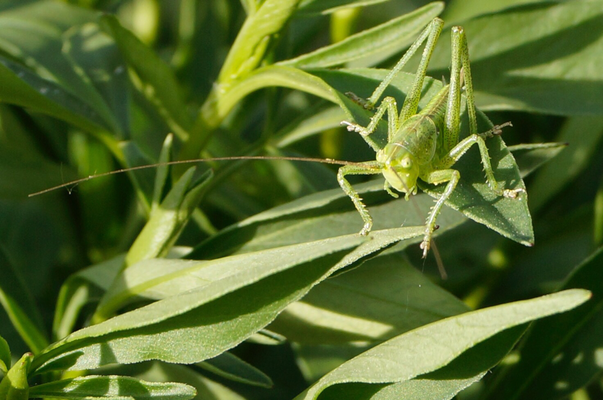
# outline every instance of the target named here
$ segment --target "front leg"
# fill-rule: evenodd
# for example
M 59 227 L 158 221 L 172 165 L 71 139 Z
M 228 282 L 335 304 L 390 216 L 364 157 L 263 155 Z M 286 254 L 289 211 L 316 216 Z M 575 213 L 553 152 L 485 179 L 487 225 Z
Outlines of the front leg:
M 381 173 L 382 169 L 382 164 L 375 161 L 357 164 L 345 165 L 338 170 L 337 180 L 344 192 L 350 197 L 365 223 L 359 235 L 367 235 L 371 230 L 373 222 L 371 217 L 365 205 L 359 195 L 345 177 L 347 175 L 368 175 Z
M 399 124 L 397 106 L 396 100 L 392 97 L 385 97 L 373 116 L 371 117 L 369 125 L 367 127 L 363 127 L 357 124 L 346 121 L 342 121 L 341 124 L 347 126 L 348 131 L 353 131 L 358 133 L 365 139 L 375 131 L 379 122 L 383 117 L 386 111 L 387 112 L 388 122 L 388 141 L 391 141 L 391 136 L 397 131 Z M 377 151 L 380 149 L 374 149 Z
M 460 179 L 460 175 L 459 171 L 452 169 L 446 169 L 444 170 L 437 170 L 421 176 L 422 180 L 428 183 L 437 184 L 448 182 L 447 186 L 441 196 L 437 200 L 435 205 L 431 209 L 426 220 L 424 238 L 420 246 L 423 251 L 423 258 L 425 258 L 429 250 L 431 243 L 431 238 L 436 226 L 436 220 L 444 204 L 456 187 Z

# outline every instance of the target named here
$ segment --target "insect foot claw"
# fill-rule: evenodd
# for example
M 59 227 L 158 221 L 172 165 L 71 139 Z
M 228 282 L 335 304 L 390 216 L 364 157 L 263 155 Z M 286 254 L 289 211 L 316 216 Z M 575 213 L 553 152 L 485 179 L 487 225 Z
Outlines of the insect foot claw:
M 365 224 L 362 229 L 359 233 L 362 236 L 367 236 L 369 233 L 372 227 L 372 224 L 366 223 Z
M 521 188 L 517 189 L 506 189 L 503 191 L 503 195 L 505 198 L 509 198 L 514 199 L 519 198 L 520 193 L 526 193 L 525 189 Z
M 351 132 L 356 132 L 360 133 L 363 128 L 356 124 L 348 122 L 349 121 L 343 121 L 339 124 L 346 126 L 347 130 Z
M 428 251 L 429 253 L 430 245 L 430 239 L 425 239 L 421 242 L 420 247 L 423 251 L 423 258 L 426 258 Z

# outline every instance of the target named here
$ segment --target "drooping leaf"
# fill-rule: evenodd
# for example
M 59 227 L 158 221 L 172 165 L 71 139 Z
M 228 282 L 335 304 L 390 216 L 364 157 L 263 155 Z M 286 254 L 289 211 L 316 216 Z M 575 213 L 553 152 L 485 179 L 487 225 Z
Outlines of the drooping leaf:
M 443 3 L 434 2 L 412 12 L 390 20 L 385 23 L 350 36 L 341 41 L 293 59 L 280 62 L 278 64 L 291 66 L 299 68 L 323 68 L 341 65 L 348 62 L 360 59 L 370 59 L 370 65 L 374 65 L 380 61 L 410 45 L 429 22 L 443 10 Z
M 535 323 L 519 350 L 519 361 L 507 367 L 491 387 L 488 399 L 531 399 L 537 397 L 551 399 L 562 398 L 584 386 L 602 371 L 601 350 L 603 343 L 600 333 L 603 328 L 603 313 L 601 309 L 603 302 L 603 271 L 601 267 L 603 260 L 603 249 L 599 250 L 577 267 L 563 285 L 561 289 L 581 288 L 589 290 L 593 293 L 593 299 L 582 307 L 570 313 L 555 316 Z
M 350 265 L 401 240 L 422 235 L 422 227 L 386 230 L 373 233 L 371 241 L 356 235 L 351 235 L 219 259 L 204 263 L 172 260 L 145 260 L 148 265 L 185 263 L 190 266 L 190 273 L 198 274 L 199 288 L 154 303 L 76 332 L 46 349 L 34 362 L 32 368 L 38 372 L 55 369 L 89 369 L 112 363 L 130 363 L 157 358 L 169 362 L 193 363 L 214 357 L 236 345 L 269 323 L 289 304 L 307 293 L 312 287 L 335 271 Z
M 510 328 L 550 315 L 566 311 L 578 306 L 590 298 L 590 291 L 575 289 L 530 300 L 515 302 L 476 311 L 445 319 L 408 332 L 371 349 L 354 358 L 326 375 L 295 399 L 315 399 L 327 388 L 336 385 L 355 383 L 403 383 L 425 374 L 435 371 L 445 366 L 480 343 Z
M 290 340 L 302 344 L 341 345 L 347 342 L 379 342 L 440 319 L 469 311 L 465 304 L 437 285 L 430 281 L 428 277 L 408 264 L 398 253 L 378 256 L 364 263 L 362 267 L 330 279 L 315 288 L 303 299 L 290 305 L 268 328 L 281 334 Z

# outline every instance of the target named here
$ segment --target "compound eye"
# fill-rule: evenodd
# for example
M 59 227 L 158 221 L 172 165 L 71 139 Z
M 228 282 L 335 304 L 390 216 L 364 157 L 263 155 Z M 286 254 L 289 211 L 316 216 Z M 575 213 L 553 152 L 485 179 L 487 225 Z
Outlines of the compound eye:
M 405 169 L 408 169 L 412 167 L 412 160 L 408 157 L 404 157 L 401 161 L 400 165 Z

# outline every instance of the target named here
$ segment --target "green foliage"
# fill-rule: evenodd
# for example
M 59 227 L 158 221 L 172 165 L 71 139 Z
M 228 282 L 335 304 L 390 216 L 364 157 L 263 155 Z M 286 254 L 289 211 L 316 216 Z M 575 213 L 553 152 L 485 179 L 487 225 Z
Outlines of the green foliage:
M 0 400 L 36 398 L 287 399 L 557 399 L 576 393 L 593 399 L 601 397 L 602 299 L 602 192 L 603 76 L 603 3 L 585 0 L 562 2 L 513 0 L 436 2 L 417 7 L 400 0 L 185 0 L 162 2 L 155 0 L 7 0 L 0 3 L 0 291 Z M 440 280 L 434 258 L 420 259 L 425 217 L 443 188 L 424 184 L 413 202 L 393 199 L 383 191 L 383 178 L 353 184 L 369 207 L 375 225 L 369 237 L 358 236 L 363 220 L 337 184 L 335 168 L 319 163 L 280 160 L 201 162 L 194 166 L 166 164 L 194 158 L 266 155 L 367 161 L 375 154 L 358 136 L 338 126 L 343 119 L 366 125 L 373 114 L 346 96 L 346 91 L 367 98 L 427 23 L 441 13 L 447 25 L 435 50 L 420 107 L 424 106 L 449 77 L 451 25 L 460 24 L 466 29 L 477 107 L 481 132 L 511 119 L 513 127 L 487 142 L 497 180 L 512 186 L 525 180 L 528 195 L 518 200 L 499 198 L 486 185 L 477 149 L 471 149 L 456 165 L 462 178 L 437 220 L 436 243 L 450 279 Z M 109 176 L 31 198 L 26 195 L 82 176 L 156 163 L 160 165 Z M 409 65 L 385 91 L 401 104 L 415 75 Z M 352 35 L 334 44 L 329 36 L 329 23 Z M 386 141 L 387 121 L 382 121 L 372 139 Z M 468 132 L 464 115 L 460 135 Z

